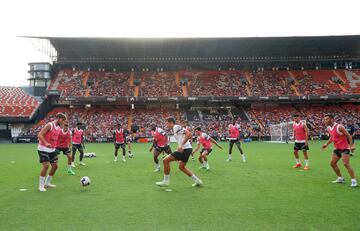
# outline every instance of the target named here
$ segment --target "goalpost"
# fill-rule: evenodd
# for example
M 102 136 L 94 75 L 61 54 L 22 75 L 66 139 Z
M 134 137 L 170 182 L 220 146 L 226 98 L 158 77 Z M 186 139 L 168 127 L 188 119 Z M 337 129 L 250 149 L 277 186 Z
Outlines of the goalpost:
M 271 138 L 269 142 L 274 143 L 283 143 L 294 142 L 294 133 L 293 126 L 294 122 L 293 121 L 289 121 L 287 122 L 283 122 L 279 124 L 276 124 L 270 125 L 270 138 Z M 300 120 L 305 124 L 306 124 L 306 121 L 304 120 Z

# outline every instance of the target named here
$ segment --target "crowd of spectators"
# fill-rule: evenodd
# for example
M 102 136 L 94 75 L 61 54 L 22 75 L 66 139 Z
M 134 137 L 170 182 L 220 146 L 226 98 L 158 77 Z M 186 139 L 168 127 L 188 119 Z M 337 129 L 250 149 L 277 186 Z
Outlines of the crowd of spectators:
M 311 95 L 336 95 L 349 94 L 353 92 L 358 92 L 356 88 L 350 87 L 344 71 L 340 71 L 334 72 L 330 70 L 284 71 L 202 71 L 159 72 L 142 72 L 138 79 L 140 91 L 138 96 L 155 97 L 182 96 L 184 93 L 180 81 L 187 85 L 190 96 L 294 96 L 298 94 L 306 96 Z M 84 96 L 87 89 L 90 96 L 134 96 L 134 87 L 130 87 L 130 72 L 91 72 L 67 70 L 60 70 L 51 86 L 52 89 L 63 90 L 63 97 L 70 96 Z M 175 79 L 177 74 L 179 79 Z M 346 89 L 340 86 L 346 86 Z

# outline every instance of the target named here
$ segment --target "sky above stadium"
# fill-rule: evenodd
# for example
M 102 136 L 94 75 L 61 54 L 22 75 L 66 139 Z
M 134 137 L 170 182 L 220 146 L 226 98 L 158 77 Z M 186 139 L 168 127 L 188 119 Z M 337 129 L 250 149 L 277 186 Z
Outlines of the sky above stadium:
M 38 0 L 24 1 L 14 0 L 0 2 L 1 41 L 0 46 L 0 61 L 2 69 L 0 80 L 0 86 L 17 86 L 28 85 L 27 78 L 28 62 L 45 62 L 51 60 L 33 47 L 31 43 L 25 39 L 16 36 L 110 37 L 261 37 L 284 36 L 350 35 L 360 35 L 359 16 L 360 0 L 327 1 L 317 0 L 247 0 L 243 1 L 227 0 L 212 1 L 200 0 L 132 0 L 114 1 L 108 0 L 94 1 L 72 0 L 52 1 Z

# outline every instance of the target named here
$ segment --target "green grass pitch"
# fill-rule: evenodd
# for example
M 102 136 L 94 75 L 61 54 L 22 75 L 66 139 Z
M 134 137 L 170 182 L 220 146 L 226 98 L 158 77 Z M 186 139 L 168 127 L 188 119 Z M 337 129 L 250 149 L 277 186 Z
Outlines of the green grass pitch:
M 189 160 L 188 167 L 196 173 L 204 182 L 204 187 L 195 188 L 191 186 L 192 180 L 179 171 L 176 162 L 171 164 L 170 193 L 156 186 L 154 182 L 162 180 L 163 174 L 153 172 L 154 168 L 152 156 L 148 151 L 150 144 L 133 144 L 134 159 L 127 159 L 127 163 L 113 162 L 113 144 L 86 144 L 86 151 L 97 153 L 97 158 L 85 159 L 87 166 L 75 168 L 76 176 L 68 176 L 66 172 L 66 158 L 62 153 L 59 159 L 59 169 L 52 183 L 59 186 L 44 193 L 38 192 L 38 178 L 40 167 L 36 150 L 36 144 L 18 144 L 0 145 L 0 230 L 208 230 L 360 230 L 360 188 L 350 188 L 350 179 L 341 162 L 340 165 L 347 184 L 331 184 L 336 177 L 329 165 L 332 148 L 323 152 L 320 150 L 321 142 L 310 142 L 311 171 L 306 171 L 293 169 L 294 160 L 292 152 L 292 144 L 269 144 L 258 142 L 242 144 L 247 156 L 247 163 L 242 163 L 239 152 L 235 150 L 232 162 L 226 163 L 228 144 L 222 142 L 223 152 L 215 147 L 209 159 L 211 171 L 199 170 L 199 162 Z M 351 159 L 355 172 L 360 175 L 360 154 Z M 82 187 L 78 181 L 84 175 L 91 177 L 92 184 L 88 187 Z

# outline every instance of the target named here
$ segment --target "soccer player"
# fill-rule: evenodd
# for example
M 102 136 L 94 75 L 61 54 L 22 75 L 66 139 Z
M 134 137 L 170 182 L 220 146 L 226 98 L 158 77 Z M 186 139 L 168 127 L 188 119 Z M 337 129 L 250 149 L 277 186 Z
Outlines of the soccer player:
M 83 148 L 84 150 L 84 133 L 82 129 L 81 128 L 82 124 L 81 123 L 77 123 L 77 125 L 72 133 L 72 167 L 75 167 L 75 163 L 74 165 L 76 151 L 78 150 L 80 154 L 80 165 L 85 166 L 86 164 L 82 161 L 83 159 L 84 153 Z
M 352 121 L 348 121 L 346 126 L 345 128 L 352 137 L 353 139 L 353 143 L 351 144 L 354 144 L 355 140 L 354 138 L 355 134 L 355 130 L 356 132 L 355 128 L 351 122 Z M 353 156 L 355 150 L 350 150 L 350 155 Z
M 227 160 L 228 162 L 232 161 L 232 149 L 234 144 L 236 145 L 239 150 L 242 157 L 243 162 L 246 162 L 246 158 L 244 153 L 240 145 L 240 125 L 236 123 L 236 122 L 235 118 L 232 123 L 232 124 L 229 125 L 229 155 Z
M 115 148 L 114 157 L 115 155 L 114 161 L 117 162 L 118 160 L 117 155 L 118 157 L 118 151 L 121 146 L 123 156 L 122 158 L 123 162 L 126 162 L 126 157 L 125 159 L 126 151 L 126 147 L 125 140 L 126 142 L 127 131 L 122 128 L 121 125 L 122 124 L 118 124 L 116 129 L 113 134 L 114 136 L 114 144 Z
M 191 134 L 193 133 L 192 128 L 189 123 L 190 122 L 187 122 L 185 128 L 185 130 L 189 131 Z M 191 154 L 192 161 L 194 161 L 195 160 L 193 151 Z M 193 136 L 192 138 L 191 136 L 191 139 L 189 141 L 192 147 L 192 145 L 193 139 L 192 141 Z
M 126 142 L 128 147 L 128 154 L 129 158 L 133 158 L 134 155 L 132 154 L 131 149 L 131 143 L 133 140 L 132 133 L 127 130 L 125 130 L 126 135 L 127 134 L 126 138 Z
M 168 154 L 171 154 L 172 152 L 170 147 L 168 143 L 168 137 L 166 133 L 163 129 L 153 126 L 151 129 L 153 136 L 154 139 L 153 144 L 149 151 L 152 152 L 153 150 L 153 156 L 155 164 L 156 165 L 155 172 L 159 172 L 160 170 L 160 164 L 158 158 L 159 155 L 164 152 Z
M 292 167 L 295 168 L 301 168 L 302 166 L 299 157 L 298 150 L 302 150 L 304 156 L 305 164 L 304 170 L 309 170 L 309 163 L 308 152 L 307 152 L 309 149 L 308 144 L 309 130 L 305 123 L 302 122 L 298 114 L 294 114 L 293 117 L 294 122 L 293 127 L 295 141 L 294 148 L 294 154 L 296 162 L 296 164 Z
M 171 117 L 166 119 L 166 127 L 173 130 L 174 136 L 178 144 L 177 151 L 174 152 L 167 156 L 163 159 L 164 171 L 164 176 L 163 181 L 157 182 L 156 181 L 156 185 L 161 186 L 168 186 L 170 179 L 170 163 L 173 161 L 179 161 L 179 169 L 187 175 L 192 178 L 194 182 L 193 186 L 199 186 L 203 184 L 203 183 L 196 175 L 192 173 L 192 171 L 187 168 L 186 165 L 190 156 L 192 152 L 192 147 L 189 141 L 192 137 L 192 134 L 188 131 L 185 130 L 182 126 L 175 124 L 175 118 Z
M 197 138 L 197 146 L 194 151 L 193 153 L 196 153 L 199 149 L 201 144 L 203 147 L 203 148 L 200 152 L 199 158 L 198 159 L 199 161 L 202 165 L 201 169 L 205 169 L 210 170 L 210 166 L 209 165 L 207 156 L 212 152 L 212 143 L 214 144 L 222 150 L 222 147 L 212 138 L 207 134 L 203 132 L 202 132 L 200 127 L 196 127 L 198 128 L 195 128 L 195 134 Z
M 40 174 L 39 189 L 40 192 L 45 192 L 47 187 L 52 188 L 56 187 L 56 185 L 51 184 L 52 177 L 53 177 L 57 169 L 58 165 L 57 166 L 58 159 L 56 150 L 56 146 L 58 138 L 59 133 L 61 129 L 60 127 L 66 120 L 66 116 L 62 113 L 57 113 L 55 120 L 46 124 L 41 130 L 38 135 L 39 144 L 38 145 L 38 153 L 42 167 Z M 48 168 L 51 164 L 51 168 L 47 175 Z
M 56 149 L 58 154 L 60 154 L 62 151 L 64 155 L 67 155 L 68 163 L 68 174 L 71 175 L 75 175 L 75 173 L 72 169 L 71 162 L 72 164 L 72 155 L 70 147 L 71 147 L 71 132 L 68 127 L 68 122 L 64 122 L 63 127 L 59 133 L 59 135 Z
M 325 124 L 328 126 L 327 129 L 330 136 L 329 140 L 321 146 L 324 151 L 328 145 L 333 142 L 334 144 L 334 148 L 332 158 L 330 164 L 337 176 L 337 179 L 332 183 L 344 183 L 344 179 L 341 174 L 340 170 L 337 164 L 341 157 L 343 162 L 343 163 L 349 174 L 351 178 L 351 187 L 357 187 L 357 182 L 354 171 L 350 163 L 350 149 L 354 149 L 354 145 L 352 141 L 352 136 L 347 132 L 343 126 L 339 124 L 334 121 L 334 116 L 331 114 L 327 114 L 325 117 Z

